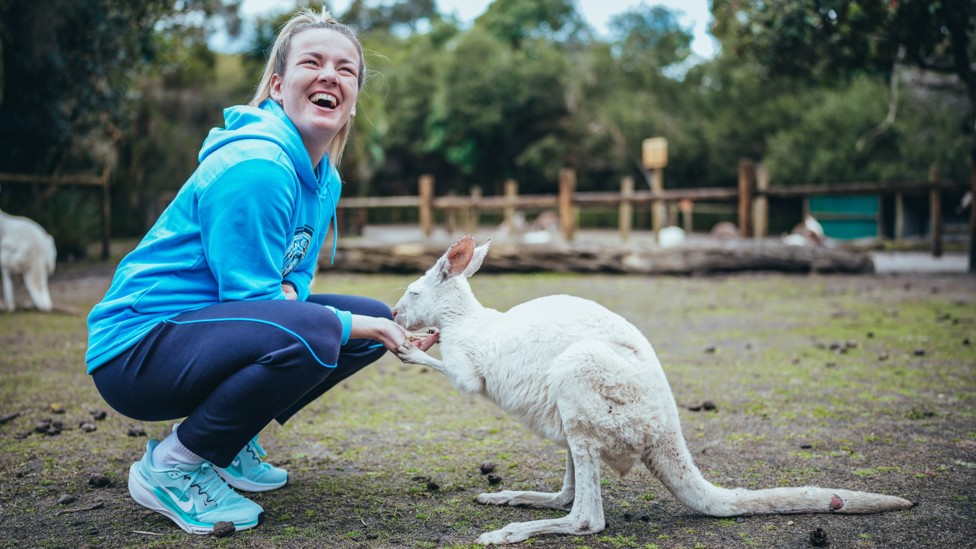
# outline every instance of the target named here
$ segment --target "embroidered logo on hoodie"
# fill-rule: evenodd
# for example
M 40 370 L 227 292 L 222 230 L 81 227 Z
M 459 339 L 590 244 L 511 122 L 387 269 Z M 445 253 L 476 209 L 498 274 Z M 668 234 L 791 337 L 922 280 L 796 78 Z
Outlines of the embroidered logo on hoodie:
M 305 257 L 311 245 L 313 233 L 313 228 L 307 225 L 297 228 L 291 244 L 286 252 L 281 270 L 281 276 L 284 277 L 291 273 L 302 261 Z

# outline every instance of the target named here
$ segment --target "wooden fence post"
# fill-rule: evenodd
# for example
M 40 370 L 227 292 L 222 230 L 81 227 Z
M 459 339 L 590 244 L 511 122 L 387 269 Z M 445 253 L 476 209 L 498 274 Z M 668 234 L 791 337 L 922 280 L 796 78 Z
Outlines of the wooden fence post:
M 904 194 L 899 192 L 895 194 L 894 201 L 894 213 L 895 217 L 894 222 L 894 238 L 895 242 L 900 242 L 904 239 L 905 229 Z
M 516 180 L 512 179 L 507 179 L 504 184 L 504 195 L 506 199 L 506 203 L 503 210 L 504 223 L 507 228 L 508 234 L 511 235 L 515 233 L 516 201 L 518 194 L 518 184 Z
M 751 220 L 752 206 L 752 202 L 755 186 L 755 167 L 754 162 L 750 159 L 744 158 L 739 160 L 738 179 L 739 202 L 738 209 L 738 217 L 741 237 L 748 237 L 752 235 L 752 225 Z
M 479 204 L 482 197 L 482 188 L 476 185 L 471 187 L 470 193 L 471 201 L 471 206 L 468 211 L 468 232 L 471 234 L 475 234 L 479 228 L 480 222 L 480 217 Z
M 694 205 L 694 201 L 688 198 L 679 200 L 678 205 L 679 209 L 682 215 L 682 227 L 686 232 L 688 234 L 692 233 L 694 229 L 693 217 Z
M 631 201 L 634 193 L 634 181 L 633 177 L 628 176 L 621 179 L 621 201 L 619 207 L 619 230 L 622 241 L 628 241 L 632 226 L 633 208 Z
M 941 257 L 943 252 L 942 247 L 942 237 L 943 227 L 941 209 L 941 192 L 939 188 L 939 171 L 937 167 L 933 166 L 930 170 L 929 175 L 929 182 L 932 186 L 930 190 L 931 233 L 932 247 L 932 253 L 933 257 Z
M 769 217 L 769 210 L 768 199 L 766 192 L 769 188 L 769 176 L 764 164 L 760 163 L 756 167 L 756 188 L 757 192 L 754 202 L 754 230 L 756 239 L 762 239 L 768 237 Z
M 654 199 L 651 204 L 652 228 L 655 240 L 656 240 L 660 231 L 664 226 L 666 215 L 667 215 L 665 201 L 658 199 Z M 664 188 L 663 175 L 663 168 L 656 168 L 651 171 L 650 185 L 652 193 L 658 193 L 663 192 Z
M 426 174 L 420 177 L 419 182 L 419 197 L 420 201 L 419 208 L 419 215 L 422 233 L 424 237 L 428 237 L 432 234 L 433 224 L 433 207 L 434 185 L 434 179 L 432 175 Z
M 576 174 L 575 170 L 565 168 L 560 170 L 559 177 L 559 191 L 558 200 L 559 218 L 563 234 L 566 241 L 572 241 L 574 237 L 575 227 L 575 217 L 572 206 L 574 193 L 576 185 Z

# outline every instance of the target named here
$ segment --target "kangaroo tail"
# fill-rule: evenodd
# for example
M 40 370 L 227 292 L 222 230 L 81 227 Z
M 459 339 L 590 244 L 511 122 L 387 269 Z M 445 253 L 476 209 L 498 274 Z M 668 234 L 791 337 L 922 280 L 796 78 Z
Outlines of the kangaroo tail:
M 837 489 L 812 487 L 778 488 L 756 490 L 719 488 L 704 479 L 692 459 L 682 436 L 679 432 L 663 435 L 652 448 L 648 448 L 642 457 L 643 463 L 672 493 L 683 504 L 703 514 L 720 517 L 763 514 L 830 513 L 857 514 L 909 509 L 915 504 L 899 497 L 871 493 Z

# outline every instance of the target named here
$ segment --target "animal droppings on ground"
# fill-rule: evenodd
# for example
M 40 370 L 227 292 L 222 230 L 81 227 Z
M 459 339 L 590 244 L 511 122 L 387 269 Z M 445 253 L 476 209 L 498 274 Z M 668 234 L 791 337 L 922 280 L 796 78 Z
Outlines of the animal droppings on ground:
M 688 411 L 698 412 L 703 410 L 708 411 L 717 411 L 717 406 L 714 402 L 710 400 L 706 400 L 700 404 L 696 404 L 687 406 Z
M 439 484 L 433 481 L 431 477 L 420 475 L 412 477 L 413 481 L 424 484 L 427 491 L 430 492 L 438 491 L 440 488 Z
M 640 515 L 638 516 L 628 512 L 623 513 L 623 518 L 625 522 L 632 522 L 638 520 L 645 523 L 650 522 L 650 516 L 645 514 Z
M 127 432 L 128 437 L 138 437 L 147 436 L 143 428 L 138 426 L 136 427 L 130 427 Z
M 491 473 L 486 476 L 490 485 L 494 485 L 498 484 L 502 482 L 502 477 L 494 473 Z
M 68 505 L 76 501 L 76 499 L 73 495 L 67 494 L 63 494 L 65 495 L 60 496 L 57 503 L 61 505 Z
M 825 547 L 829 545 L 826 532 L 822 528 L 818 528 L 811 532 L 809 537 L 810 541 L 810 544 L 816 547 Z
M 90 413 L 95 420 L 100 421 L 106 419 L 108 413 L 102 410 L 94 410 Z
M 51 436 L 59 435 L 63 429 L 63 423 L 60 421 L 55 421 L 48 418 L 40 421 L 35 424 L 34 432 L 44 434 Z
M 84 432 L 88 433 L 93 432 L 97 430 L 97 426 L 93 423 L 88 421 L 81 421 L 79 424 L 79 428 Z
M 493 472 L 496 467 L 494 463 L 489 461 L 486 461 L 481 464 L 480 468 L 480 472 L 483 476 Z
M 100 474 L 93 474 L 89 477 L 88 482 L 89 486 L 96 488 L 103 488 L 107 487 L 111 485 L 111 480 L 107 476 Z

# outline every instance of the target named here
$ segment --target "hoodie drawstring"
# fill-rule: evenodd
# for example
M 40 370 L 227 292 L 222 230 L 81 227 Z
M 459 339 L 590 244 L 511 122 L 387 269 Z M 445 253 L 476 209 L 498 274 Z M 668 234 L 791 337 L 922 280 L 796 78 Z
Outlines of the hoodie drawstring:
M 338 225 L 337 221 L 338 213 L 337 205 L 339 200 L 335 199 L 333 201 L 333 241 L 331 253 L 330 264 L 334 264 L 337 249 L 338 233 Z M 332 194 L 331 190 L 327 185 L 327 196 L 331 196 Z

